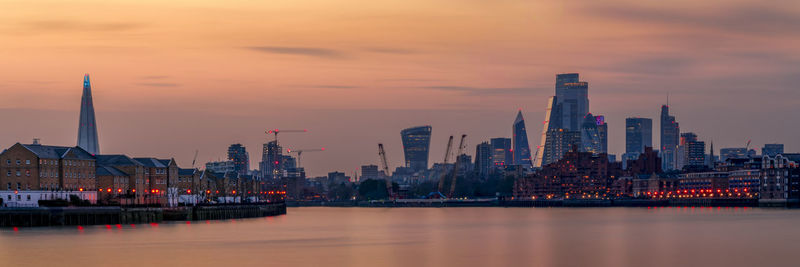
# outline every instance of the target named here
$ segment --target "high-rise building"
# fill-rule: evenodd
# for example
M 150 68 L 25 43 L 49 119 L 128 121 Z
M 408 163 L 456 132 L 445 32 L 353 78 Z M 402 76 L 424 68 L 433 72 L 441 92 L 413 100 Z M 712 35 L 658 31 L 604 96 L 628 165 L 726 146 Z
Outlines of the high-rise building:
M 566 74 L 557 74 L 555 87 L 557 103 L 561 110 L 561 121 L 560 125 L 564 129 L 572 131 L 578 131 L 580 126 L 583 121 L 583 116 L 589 113 L 588 83 L 579 80 L 579 73 L 568 73 Z
M 689 148 L 688 150 L 689 143 L 696 142 L 697 140 L 697 135 L 691 132 L 681 133 L 679 143 L 678 149 L 676 151 L 676 169 L 681 169 L 685 166 L 689 165 Z
M 661 110 L 660 137 L 662 165 L 662 170 L 672 170 L 676 168 L 676 158 L 677 156 L 676 151 L 679 144 L 680 132 L 679 124 L 676 120 L 675 117 L 669 114 L 669 105 L 662 105 Z
M 774 157 L 779 154 L 783 154 L 784 152 L 784 145 L 782 144 L 765 144 L 762 149 L 762 155 L 767 156 Z
M 492 156 L 492 165 L 497 168 L 504 168 L 504 166 L 512 164 L 512 158 L 511 143 L 512 143 L 510 138 L 492 138 L 490 141 Z
M 241 144 L 233 144 L 229 146 L 228 151 L 228 160 L 232 161 L 234 162 L 235 170 L 238 174 L 245 175 L 249 172 L 249 155 L 247 152 L 245 147 Z
M 626 118 L 626 154 L 629 154 L 628 159 L 633 158 L 638 158 L 639 154 L 644 152 L 644 147 L 652 147 L 652 119 L 646 118 Z
M 401 134 L 404 152 L 406 167 L 410 167 L 416 172 L 428 169 L 429 150 L 432 128 L 431 126 L 419 126 L 402 130 Z
M 688 166 L 707 166 L 707 161 L 705 151 L 705 141 L 695 141 L 687 143 L 688 162 L 687 160 Z
M 606 149 L 607 147 L 607 126 L 604 121 L 604 116 L 595 117 L 590 113 L 585 115 L 581 128 L 581 141 L 580 152 L 589 152 L 594 154 L 607 153 Z M 602 136 L 601 133 L 601 127 L 602 129 Z
M 378 180 L 379 179 L 383 179 L 383 177 L 381 174 L 381 170 L 380 172 L 377 165 L 362 165 L 361 168 L 361 176 L 359 180 L 359 182 L 370 179 Z
M 282 149 L 277 143 L 277 141 L 271 141 L 263 145 L 262 155 L 262 159 L 259 165 L 260 172 L 262 177 L 268 179 L 277 179 L 281 178 L 282 174 L 283 165 L 282 161 L 283 161 Z
M 98 142 L 98 138 L 95 115 L 93 104 L 89 74 L 85 74 L 84 79 L 79 121 L 79 128 L 77 145 L 93 155 L 99 154 L 100 151 Z
M 478 175 L 482 180 L 488 178 L 492 164 L 492 156 L 491 147 L 489 142 L 482 142 L 476 146 L 475 161 L 475 168 Z
M 513 162 L 515 165 L 519 165 L 527 167 L 530 167 L 532 163 L 531 156 L 530 147 L 528 141 L 526 128 L 524 119 L 520 110 L 517 115 L 512 127 L 513 135 L 512 144 L 513 142 Z
M 554 162 L 563 157 L 563 153 L 571 149 L 572 144 L 581 147 L 581 128 L 584 121 L 584 116 L 589 114 L 588 83 L 579 80 L 579 73 L 556 74 L 555 95 L 548 100 L 544 127 L 542 133 L 540 145 L 537 149 L 535 161 L 535 166 L 538 167 Z M 559 138 L 562 140 L 548 140 L 551 138 Z M 577 138 L 573 138 L 576 134 Z
M 600 149 L 599 153 L 608 153 L 608 125 L 605 121 L 605 119 L 603 115 L 597 115 L 599 116 L 595 116 L 596 124 L 597 122 L 598 133 L 600 141 Z

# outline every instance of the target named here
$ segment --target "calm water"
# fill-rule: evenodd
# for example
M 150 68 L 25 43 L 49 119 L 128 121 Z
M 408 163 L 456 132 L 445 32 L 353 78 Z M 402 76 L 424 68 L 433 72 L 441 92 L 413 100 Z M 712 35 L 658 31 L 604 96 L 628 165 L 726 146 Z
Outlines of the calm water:
M 96 226 L 59 228 L 0 229 L 0 266 L 142 266 L 161 265 L 184 266 L 513 266 L 800 266 L 800 210 L 737 208 L 432 208 L 415 209 L 407 208 L 386 209 L 372 208 L 290 208 L 286 216 L 269 218 L 149 225 Z

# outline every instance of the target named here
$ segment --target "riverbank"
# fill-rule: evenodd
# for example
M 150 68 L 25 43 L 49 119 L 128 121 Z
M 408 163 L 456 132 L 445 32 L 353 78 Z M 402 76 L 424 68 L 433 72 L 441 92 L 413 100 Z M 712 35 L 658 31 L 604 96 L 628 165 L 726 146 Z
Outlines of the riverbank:
M 517 200 L 482 199 L 400 199 L 392 201 L 287 201 L 287 206 L 292 207 L 390 207 L 394 208 L 413 207 L 433 207 L 437 208 L 446 207 L 685 207 L 757 207 L 761 206 L 780 207 L 782 205 L 761 205 L 757 199 L 682 199 L 660 200 L 636 199 L 608 200 Z
M 28 208 L 0 208 L 0 227 L 28 227 L 51 226 L 90 225 L 115 224 L 129 224 L 158 223 L 164 221 L 216 220 L 276 216 L 286 214 L 286 203 L 273 203 L 265 204 L 242 204 L 165 208 L 133 208 L 111 207 L 66 207 L 60 208 L 50 207 Z

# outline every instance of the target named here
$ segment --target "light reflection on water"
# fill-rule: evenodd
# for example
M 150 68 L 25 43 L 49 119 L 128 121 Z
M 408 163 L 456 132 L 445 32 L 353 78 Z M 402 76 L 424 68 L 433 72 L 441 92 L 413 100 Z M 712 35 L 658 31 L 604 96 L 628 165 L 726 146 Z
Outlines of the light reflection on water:
M 797 263 L 800 237 L 800 210 L 740 208 L 396 208 L 289 208 L 287 216 L 221 221 L 204 221 L 152 224 L 40 228 L 0 229 L 0 266 L 98 266 L 140 266 L 144 265 L 207 266 L 525 266 L 784 266 Z

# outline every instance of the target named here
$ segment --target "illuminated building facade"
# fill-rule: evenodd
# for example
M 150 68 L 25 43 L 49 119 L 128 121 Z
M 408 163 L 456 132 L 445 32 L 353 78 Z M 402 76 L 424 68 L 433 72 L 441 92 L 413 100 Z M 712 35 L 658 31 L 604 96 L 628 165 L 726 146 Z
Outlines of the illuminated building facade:
M 425 170 L 428 168 L 429 151 L 432 128 L 431 126 L 419 126 L 417 127 L 408 128 L 401 131 L 401 135 L 405 160 L 405 166 L 410 168 L 417 172 Z

